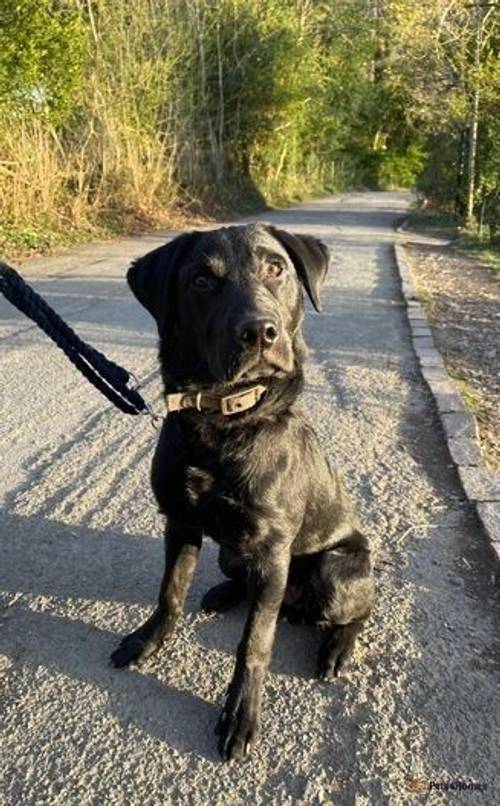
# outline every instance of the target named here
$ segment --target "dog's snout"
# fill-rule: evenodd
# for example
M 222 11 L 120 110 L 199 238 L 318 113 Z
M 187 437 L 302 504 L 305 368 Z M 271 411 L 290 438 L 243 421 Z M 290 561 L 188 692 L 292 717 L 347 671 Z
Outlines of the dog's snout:
M 277 322 L 270 318 L 260 318 L 258 319 L 246 320 L 238 325 L 237 334 L 240 341 L 244 346 L 254 346 L 260 343 L 264 347 L 270 347 L 277 339 L 279 335 L 279 330 Z

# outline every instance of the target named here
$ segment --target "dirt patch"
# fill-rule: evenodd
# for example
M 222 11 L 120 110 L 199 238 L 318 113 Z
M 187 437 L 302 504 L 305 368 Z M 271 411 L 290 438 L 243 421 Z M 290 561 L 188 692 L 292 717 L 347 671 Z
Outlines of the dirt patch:
M 407 249 L 417 288 L 428 315 L 437 347 L 443 356 L 447 369 L 463 399 L 465 406 L 475 414 L 478 423 L 479 439 L 486 461 L 493 470 L 500 470 L 500 282 L 491 269 L 480 265 L 474 260 L 461 254 L 450 246 L 442 247 L 408 244 Z

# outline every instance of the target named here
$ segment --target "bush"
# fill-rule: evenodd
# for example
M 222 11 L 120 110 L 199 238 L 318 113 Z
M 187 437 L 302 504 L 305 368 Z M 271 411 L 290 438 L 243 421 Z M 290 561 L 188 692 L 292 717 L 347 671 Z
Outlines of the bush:
M 378 184 L 381 189 L 394 190 L 413 188 L 417 182 L 419 176 L 425 163 L 427 156 L 425 149 L 420 145 L 416 144 L 412 144 L 402 153 L 391 153 L 384 155 L 381 159 L 378 171 Z

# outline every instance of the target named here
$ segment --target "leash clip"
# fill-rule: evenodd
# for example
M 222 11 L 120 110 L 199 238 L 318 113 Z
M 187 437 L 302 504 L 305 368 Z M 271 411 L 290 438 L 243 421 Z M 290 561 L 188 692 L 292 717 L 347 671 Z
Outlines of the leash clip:
M 150 404 L 146 404 L 146 410 L 142 412 L 144 416 L 149 416 L 151 423 L 152 427 L 157 431 L 160 426 L 161 422 L 164 418 L 161 415 L 154 412 Z

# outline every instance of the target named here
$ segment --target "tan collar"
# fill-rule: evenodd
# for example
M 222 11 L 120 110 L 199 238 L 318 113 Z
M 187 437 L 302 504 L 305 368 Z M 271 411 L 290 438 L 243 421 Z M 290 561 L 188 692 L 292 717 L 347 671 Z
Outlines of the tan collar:
M 237 414 L 252 408 L 258 403 L 266 389 L 264 385 L 257 385 L 239 392 L 224 396 L 211 394 L 203 392 L 181 392 L 168 394 L 165 399 L 167 411 L 167 415 L 173 412 L 188 409 L 194 409 L 222 414 L 226 416 Z

